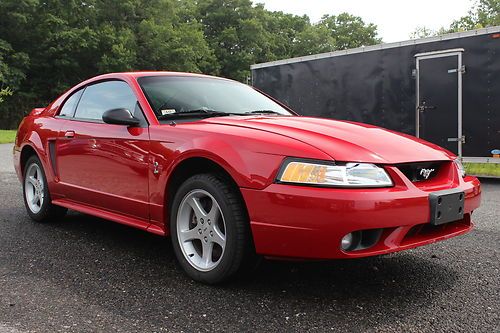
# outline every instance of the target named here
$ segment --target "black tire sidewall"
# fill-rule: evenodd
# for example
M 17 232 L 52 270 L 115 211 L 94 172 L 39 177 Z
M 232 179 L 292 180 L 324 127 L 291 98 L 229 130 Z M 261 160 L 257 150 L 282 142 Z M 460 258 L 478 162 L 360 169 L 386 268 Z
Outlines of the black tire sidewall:
M 192 278 L 197 281 L 212 284 L 222 282 L 229 278 L 241 264 L 245 244 L 242 243 L 238 236 L 242 231 L 237 229 L 243 228 L 241 216 L 236 216 L 243 213 L 235 211 L 234 203 L 230 206 L 227 196 L 221 188 L 209 180 L 215 175 L 207 174 L 192 176 L 182 184 L 175 195 L 171 208 L 170 221 L 170 232 L 174 251 L 179 263 L 186 273 Z M 198 189 L 206 191 L 212 195 L 218 203 L 224 217 L 226 232 L 226 245 L 223 256 L 220 263 L 213 269 L 206 272 L 200 271 L 193 267 L 184 256 L 177 235 L 177 215 L 180 204 L 186 195 L 191 191 Z

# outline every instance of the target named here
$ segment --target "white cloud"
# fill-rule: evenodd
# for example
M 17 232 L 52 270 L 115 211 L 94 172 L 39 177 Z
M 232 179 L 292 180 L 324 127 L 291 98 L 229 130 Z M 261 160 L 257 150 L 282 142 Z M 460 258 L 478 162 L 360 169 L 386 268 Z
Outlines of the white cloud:
M 385 42 L 395 42 L 409 39 L 409 35 L 419 26 L 425 26 L 431 29 L 436 30 L 443 26 L 447 27 L 452 21 L 465 15 L 475 2 L 471 0 L 422 0 L 418 1 L 400 0 L 379 0 L 375 1 L 363 0 L 278 0 L 254 0 L 255 3 L 263 3 L 268 10 L 281 11 L 298 15 L 307 14 L 313 22 L 318 21 L 324 13 L 333 15 L 345 12 L 362 17 L 365 22 L 377 24 L 379 34 Z

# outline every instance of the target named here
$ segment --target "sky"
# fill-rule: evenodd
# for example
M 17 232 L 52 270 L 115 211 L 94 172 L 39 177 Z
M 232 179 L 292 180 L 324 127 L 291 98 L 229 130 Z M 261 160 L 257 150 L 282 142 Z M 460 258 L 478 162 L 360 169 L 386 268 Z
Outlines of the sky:
M 408 40 L 411 33 L 418 27 L 424 26 L 431 29 L 436 30 L 443 26 L 448 27 L 452 21 L 466 15 L 474 4 L 474 0 L 422 0 L 418 1 L 398 0 L 307 0 L 254 0 L 255 3 L 263 3 L 266 9 L 274 11 L 281 11 L 298 15 L 308 14 L 312 22 L 316 22 L 325 14 L 333 15 L 345 12 L 361 17 L 367 23 L 377 24 L 379 35 L 386 42 L 394 42 Z

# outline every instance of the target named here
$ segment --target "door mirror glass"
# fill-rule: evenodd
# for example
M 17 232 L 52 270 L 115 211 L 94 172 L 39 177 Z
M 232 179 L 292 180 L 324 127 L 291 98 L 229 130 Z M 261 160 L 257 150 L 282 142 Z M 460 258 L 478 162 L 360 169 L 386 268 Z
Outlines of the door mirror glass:
M 133 126 L 137 126 L 140 124 L 140 120 L 134 117 L 130 111 L 126 109 L 122 108 L 116 108 L 118 109 L 113 109 L 105 111 L 102 116 L 102 120 L 106 123 L 111 124 L 122 125 Z

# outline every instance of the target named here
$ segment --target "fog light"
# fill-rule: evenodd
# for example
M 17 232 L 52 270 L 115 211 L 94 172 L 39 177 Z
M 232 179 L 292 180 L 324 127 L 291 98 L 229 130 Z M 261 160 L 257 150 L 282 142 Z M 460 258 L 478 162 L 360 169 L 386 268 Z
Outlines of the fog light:
M 342 250 L 346 251 L 346 250 L 350 249 L 353 243 L 354 237 L 352 233 L 349 233 L 342 238 L 341 242 L 341 246 Z

